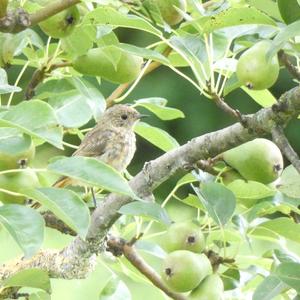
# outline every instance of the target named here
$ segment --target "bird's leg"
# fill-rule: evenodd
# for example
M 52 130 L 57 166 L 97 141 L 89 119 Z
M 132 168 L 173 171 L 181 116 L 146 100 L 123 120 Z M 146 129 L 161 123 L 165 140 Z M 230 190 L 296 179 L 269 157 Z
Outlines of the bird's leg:
M 95 209 L 97 206 L 96 199 L 94 191 L 94 189 L 95 188 L 91 187 L 91 191 L 94 205 Z

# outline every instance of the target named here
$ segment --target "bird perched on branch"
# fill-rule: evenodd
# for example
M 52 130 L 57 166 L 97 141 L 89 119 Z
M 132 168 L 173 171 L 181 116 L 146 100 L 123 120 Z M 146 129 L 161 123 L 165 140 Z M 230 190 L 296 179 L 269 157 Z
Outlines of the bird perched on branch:
M 133 128 L 137 121 L 143 116 L 136 110 L 132 107 L 126 105 L 118 104 L 106 110 L 100 120 L 94 128 L 86 134 L 78 148 L 73 154 L 73 156 L 82 156 L 95 158 L 111 166 L 118 171 L 121 172 L 125 171 L 132 159 L 136 150 L 136 140 Z M 56 181 L 53 185 L 55 187 L 63 188 L 69 185 L 78 185 L 75 180 L 67 176 L 63 176 Z M 93 198 L 95 203 L 94 193 L 92 189 Z

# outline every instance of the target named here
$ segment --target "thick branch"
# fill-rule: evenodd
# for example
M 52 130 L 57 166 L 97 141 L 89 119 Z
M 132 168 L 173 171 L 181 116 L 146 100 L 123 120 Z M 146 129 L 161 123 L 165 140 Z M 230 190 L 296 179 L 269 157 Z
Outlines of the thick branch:
M 277 126 L 271 131 L 272 135 L 273 141 L 277 144 L 281 151 L 285 156 L 292 164 L 298 172 L 300 175 L 300 162 L 298 154 L 293 149 L 284 133 L 283 129 L 281 126 Z
M 34 13 L 35 14 L 30 15 L 31 25 L 33 26 L 46 19 L 70 7 L 81 2 L 81 0 L 61 0 L 51 3 L 49 0 L 49 4 L 45 7 Z
M 22 9 L 18 9 L 14 11 L 10 11 L 4 16 L 1 18 L 0 16 L 0 32 L 5 32 L 16 33 L 25 30 L 26 28 L 34 26 L 40 22 L 45 20 L 50 17 L 72 6 L 81 2 L 81 0 L 60 0 L 55 2 L 49 1 L 48 5 L 34 13 L 30 15 L 23 10 Z M 1 1 L 5 0 L 0 0 Z
M 130 185 L 134 192 L 142 198 L 150 195 L 153 190 L 179 170 L 184 170 L 185 165 L 192 165 L 202 159 L 207 159 L 245 142 L 253 139 L 258 136 L 263 136 L 270 133 L 278 124 L 284 126 L 293 118 L 297 117 L 300 113 L 300 88 L 297 87 L 284 94 L 280 99 L 280 101 L 271 108 L 262 109 L 253 115 L 247 115 L 247 128 L 245 128 L 239 123 L 217 131 L 200 136 L 146 164 L 143 170 L 130 181 Z M 119 216 L 118 210 L 124 205 L 133 200 L 125 196 L 110 194 L 107 198 L 102 201 L 92 215 L 92 219 L 86 241 L 84 241 L 78 237 L 67 247 L 60 252 L 55 252 L 51 254 L 47 252 L 42 252 L 38 254 L 32 259 L 28 261 L 20 260 L 7 266 L 3 266 L 0 270 L 0 279 L 3 279 L 12 274 L 33 264 L 38 267 L 42 267 L 49 272 L 50 276 L 62 278 L 80 278 L 87 276 L 93 264 L 94 254 L 103 250 L 104 244 L 104 239 L 109 229 Z

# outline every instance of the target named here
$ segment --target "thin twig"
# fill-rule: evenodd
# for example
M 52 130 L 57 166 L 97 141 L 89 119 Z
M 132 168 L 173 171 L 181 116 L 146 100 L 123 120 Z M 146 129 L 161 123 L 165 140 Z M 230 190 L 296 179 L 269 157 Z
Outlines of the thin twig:
M 293 77 L 299 81 L 300 81 L 300 70 L 293 64 L 292 63 L 289 59 L 288 55 L 282 50 L 281 49 L 278 53 L 278 57 L 280 61 L 286 68 Z
M 277 145 L 285 156 L 288 159 L 298 172 L 300 175 L 300 162 L 298 154 L 296 153 L 290 144 L 286 136 L 285 135 L 282 127 L 278 125 L 271 131 L 273 140 Z
M 111 237 L 107 242 L 108 248 L 113 254 L 118 256 L 123 254 L 131 264 L 145 276 L 157 287 L 163 291 L 167 295 L 171 298 L 175 300 L 188 300 L 184 295 L 173 292 L 163 283 L 160 277 L 153 268 L 149 265 L 147 263 L 138 253 L 135 248 L 133 244 L 137 239 L 131 240 L 133 241 L 127 242 L 121 238 Z
M 223 97 L 219 96 L 217 93 L 212 90 L 211 89 L 210 82 L 208 82 L 207 84 L 208 90 L 209 88 L 208 92 L 210 95 L 215 104 L 220 108 L 227 114 L 236 119 L 245 127 L 247 127 L 247 123 L 245 118 L 244 117 L 238 110 L 234 109 L 225 102 Z
M 46 73 L 51 73 L 54 69 L 66 67 L 73 65 L 69 62 L 63 62 L 59 63 L 53 64 L 48 67 L 47 66 L 43 66 L 39 69 L 38 69 L 34 72 L 25 92 L 25 99 L 28 100 L 32 99 L 33 98 L 35 94 L 35 90 L 38 85 L 43 81 L 46 76 Z

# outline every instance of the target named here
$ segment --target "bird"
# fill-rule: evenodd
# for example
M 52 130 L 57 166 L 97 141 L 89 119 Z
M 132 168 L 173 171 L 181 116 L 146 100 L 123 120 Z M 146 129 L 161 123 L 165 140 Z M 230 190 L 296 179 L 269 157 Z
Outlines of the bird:
M 146 116 L 139 113 L 136 109 L 131 106 L 122 104 L 116 104 L 106 110 L 99 121 L 94 128 L 85 135 L 78 148 L 71 156 L 80 156 L 94 158 L 112 167 L 121 173 L 125 171 L 132 159 L 136 150 L 136 139 L 134 131 L 134 125 L 138 122 L 140 118 Z M 62 176 L 51 186 L 58 188 L 63 188 L 70 185 L 79 185 L 79 182 L 67 176 Z M 96 203 L 94 193 L 92 188 L 92 193 L 95 207 Z

